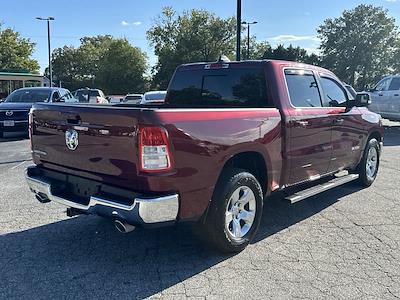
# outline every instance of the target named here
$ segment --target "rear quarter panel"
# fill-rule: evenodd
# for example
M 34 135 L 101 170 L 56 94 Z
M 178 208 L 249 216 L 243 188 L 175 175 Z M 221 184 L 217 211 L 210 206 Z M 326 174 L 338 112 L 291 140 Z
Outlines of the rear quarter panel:
M 187 218 L 198 217 L 205 211 L 212 196 L 216 182 L 226 162 L 235 155 L 244 152 L 258 152 L 263 156 L 267 166 L 268 174 L 268 181 L 260 184 L 264 185 L 269 192 L 272 186 L 280 181 L 282 163 L 281 152 L 281 120 L 279 110 L 270 108 L 264 109 L 201 109 L 157 110 L 159 124 L 167 128 L 171 138 L 175 164 L 175 173 L 169 177 L 171 184 L 178 185 L 181 196 L 181 218 Z

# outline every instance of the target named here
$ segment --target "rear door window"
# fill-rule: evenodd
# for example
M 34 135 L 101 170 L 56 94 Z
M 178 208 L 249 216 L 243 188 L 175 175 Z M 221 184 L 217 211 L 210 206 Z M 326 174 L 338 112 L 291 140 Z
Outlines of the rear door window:
M 170 85 L 166 101 L 168 106 L 187 107 L 226 107 L 230 108 L 239 107 L 249 108 L 266 107 L 272 107 L 267 95 L 267 89 L 264 71 L 263 67 L 254 67 L 242 68 L 226 67 L 228 68 L 214 69 L 178 70 L 175 75 Z
M 289 93 L 291 104 L 295 107 L 301 108 L 318 107 L 322 107 L 321 99 L 319 90 L 317 82 L 315 77 L 312 71 L 293 69 L 285 70 L 285 75 Z
M 389 88 L 389 90 L 399 90 L 400 88 L 400 78 L 398 77 L 394 77 L 391 82 Z

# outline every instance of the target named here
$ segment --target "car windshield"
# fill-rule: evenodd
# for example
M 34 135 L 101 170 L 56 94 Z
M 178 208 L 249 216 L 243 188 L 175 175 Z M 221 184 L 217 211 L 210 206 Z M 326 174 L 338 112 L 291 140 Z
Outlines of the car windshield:
M 127 101 L 130 100 L 140 100 L 143 98 L 140 96 L 126 96 L 125 100 Z
M 162 92 L 158 93 L 154 93 L 148 94 L 145 95 L 145 99 L 148 101 L 163 101 L 165 99 L 166 93 L 167 92 Z
M 22 89 L 24 90 L 19 90 L 15 91 L 7 98 L 5 102 L 24 103 L 46 102 L 48 102 L 50 98 L 51 94 L 51 91 L 46 89 Z

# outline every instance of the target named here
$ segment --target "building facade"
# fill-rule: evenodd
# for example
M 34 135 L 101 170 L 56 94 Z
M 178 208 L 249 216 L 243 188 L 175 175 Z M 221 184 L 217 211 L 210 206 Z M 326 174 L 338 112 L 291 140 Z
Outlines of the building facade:
M 14 71 L 0 70 L 0 99 L 6 98 L 10 93 L 17 89 L 24 87 L 33 87 L 44 86 L 46 78 L 42 75 L 38 74 L 31 74 L 27 72 L 23 71 L 17 71 L 19 72 Z

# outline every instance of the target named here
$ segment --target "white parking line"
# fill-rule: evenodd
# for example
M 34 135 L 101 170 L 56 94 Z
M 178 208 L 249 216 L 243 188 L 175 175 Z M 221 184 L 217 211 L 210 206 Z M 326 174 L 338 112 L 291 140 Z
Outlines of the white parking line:
M 27 162 L 28 161 L 24 161 L 19 164 L 9 169 L 12 170 L 13 170 L 21 166 Z

